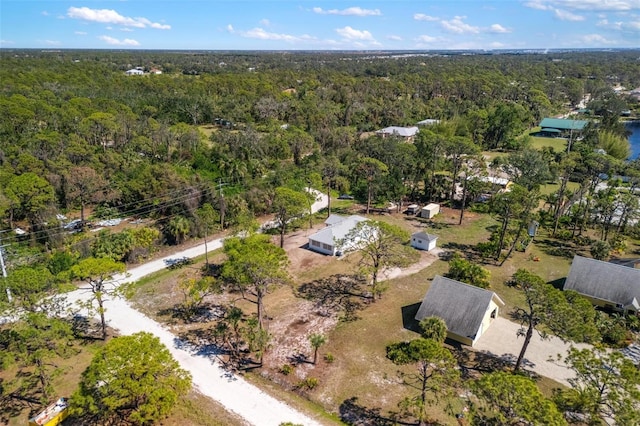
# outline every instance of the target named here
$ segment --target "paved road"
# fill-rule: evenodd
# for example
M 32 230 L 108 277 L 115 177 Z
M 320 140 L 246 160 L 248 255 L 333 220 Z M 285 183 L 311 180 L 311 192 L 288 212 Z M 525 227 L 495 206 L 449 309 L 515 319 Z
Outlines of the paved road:
M 126 300 L 115 299 L 105 302 L 105 313 L 109 326 L 126 335 L 142 331 L 149 332 L 160 338 L 183 368 L 192 374 L 194 386 L 203 394 L 219 402 L 228 410 L 236 414 L 249 424 L 263 426 L 276 426 L 286 421 L 307 426 L 320 426 L 321 423 L 301 413 L 267 394 L 238 376 L 231 374 L 220 367 L 216 361 L 214 353 L 200 350 L 196 351 L 157 322 L 132 308 Z M 168 261 L 185 257 L 193 258 L 205 253 L 204 243 L 195 247 L 137 266 L 120 275 L 114 277 L 115 283 L 131 282 L 165 268 Z M 79 300 L 86 300 L 90 293 L 84 288 L 67 294 L 67 300 L 73 304 Z M 314 212 L 327 206 L 327 196 L 317 192 L 317 201 L 311 206 Z M 222 247 L 223 239 L 215 239 L 207 242 L 208 251 Z

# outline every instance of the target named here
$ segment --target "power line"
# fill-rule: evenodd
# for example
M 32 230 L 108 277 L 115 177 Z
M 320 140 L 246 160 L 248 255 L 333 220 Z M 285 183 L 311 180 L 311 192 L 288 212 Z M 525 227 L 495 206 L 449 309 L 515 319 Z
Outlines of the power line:
M 113 219 L 122 219 L 134 215 L 147 215 L 160 210 L 182 203 L 190 198 L 214 193 L 214 189 L 200 186 L 194 188 L 201 193 L 199 194 L 192 192 L 194 187 L 172 192 L 163 196 L 164 199 L 172 194 L 183 192 L 180 196 L 156 204 L 155 199 L 152 204 L 125 211 L 119 211 L 117 216 Z M 52 231 L 49 229 L 41 229 L 37 231 L 27 232 L 21 235 L 24 239 L 33 238 L 37 240 L 42 236 L 46 236 L 51 237 L 68 233 L 67 230 Z M 47 226 L 45 222 L 33 226 Z M 9 232 L 13 230 L 6 230 L 2 232 Z M 17 237 L 12 236 L 14 241 Z M 152 200 L 150 198 L 146 200 Z M 127 203 L 130 205 L 133 203 Z

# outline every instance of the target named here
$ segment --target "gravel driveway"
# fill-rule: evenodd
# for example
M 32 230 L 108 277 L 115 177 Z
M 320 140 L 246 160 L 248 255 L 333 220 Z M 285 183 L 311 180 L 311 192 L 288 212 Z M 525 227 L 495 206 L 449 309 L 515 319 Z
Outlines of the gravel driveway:
M 557 354 L 565 356 L 571 345 L 566 343 L 554 336 L 550 336 L 546 340 L 541 339 L 538 333 L 535 331 L 523 361 L 523 368 L 539 375 L 547 377 L 569 386 L 567 379 L 574 377 L 571 370 L 562 362 L 557 360 Z M 489 328 L 478 340 L 474 346 L 474 350 L 509 360 L 515 364 L 525 338 L 517 335 L 520 325 L 498 316 L 493 322 Z M 574 347 L 581 349 L 590 347 L 590 345 L 573 343 Z

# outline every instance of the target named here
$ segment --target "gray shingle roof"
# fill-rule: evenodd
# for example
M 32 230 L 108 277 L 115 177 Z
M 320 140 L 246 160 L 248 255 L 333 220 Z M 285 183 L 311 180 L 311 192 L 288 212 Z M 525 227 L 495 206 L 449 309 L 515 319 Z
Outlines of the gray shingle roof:
M 437 240 L 438 236 L 430 234 L 423 232 L 417 232 L 413 234 L 412 233 L 412 238 L 418 238 L 429 242 L 435 240 Z
M 569 274 L 565 282 L 564 290 L 570 289 L 591 297 L 615 303 L 625 307 L 636 305 L 640 302 L 640 270 L 603 261 L 583 257 L 575 255 L 573 260 Z
M 329 226 L 310 236 L 309 239 L 332 246 L 334 246 L 336 241 L 344 238 L 359 222 L 368 220 L 366 218 L 357 215 L 353 215 L 343 219 L 343 220 Z
M 325 221 L 324 223 L 329 226 L 333 225 L 342 221 L 346 218 L 345 217 L 340 215 L 335 214 L 331 214 Z
M 423 300 L 415 317 L 418 321 L 430 316 L 441 317 L 445 322 L 449 331 L 458 335 L 474 339 L 492 299 L 495 297 L 499 304 L 505 304 L 494 292 L 440 276 L 436 276 Z

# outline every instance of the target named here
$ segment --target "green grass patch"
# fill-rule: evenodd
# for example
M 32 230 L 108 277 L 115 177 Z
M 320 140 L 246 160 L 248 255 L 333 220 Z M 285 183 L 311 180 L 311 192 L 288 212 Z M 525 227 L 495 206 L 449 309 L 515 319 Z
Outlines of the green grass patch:
M 552 148 L 556 152 L 561 152 L 566 151 L 567 147 L 567 141 L 563 138 L 551 138 L 531 136 L 530 138 L 531 148 L 538 150 L 542 150 L 543 148 L 548 147 Z

